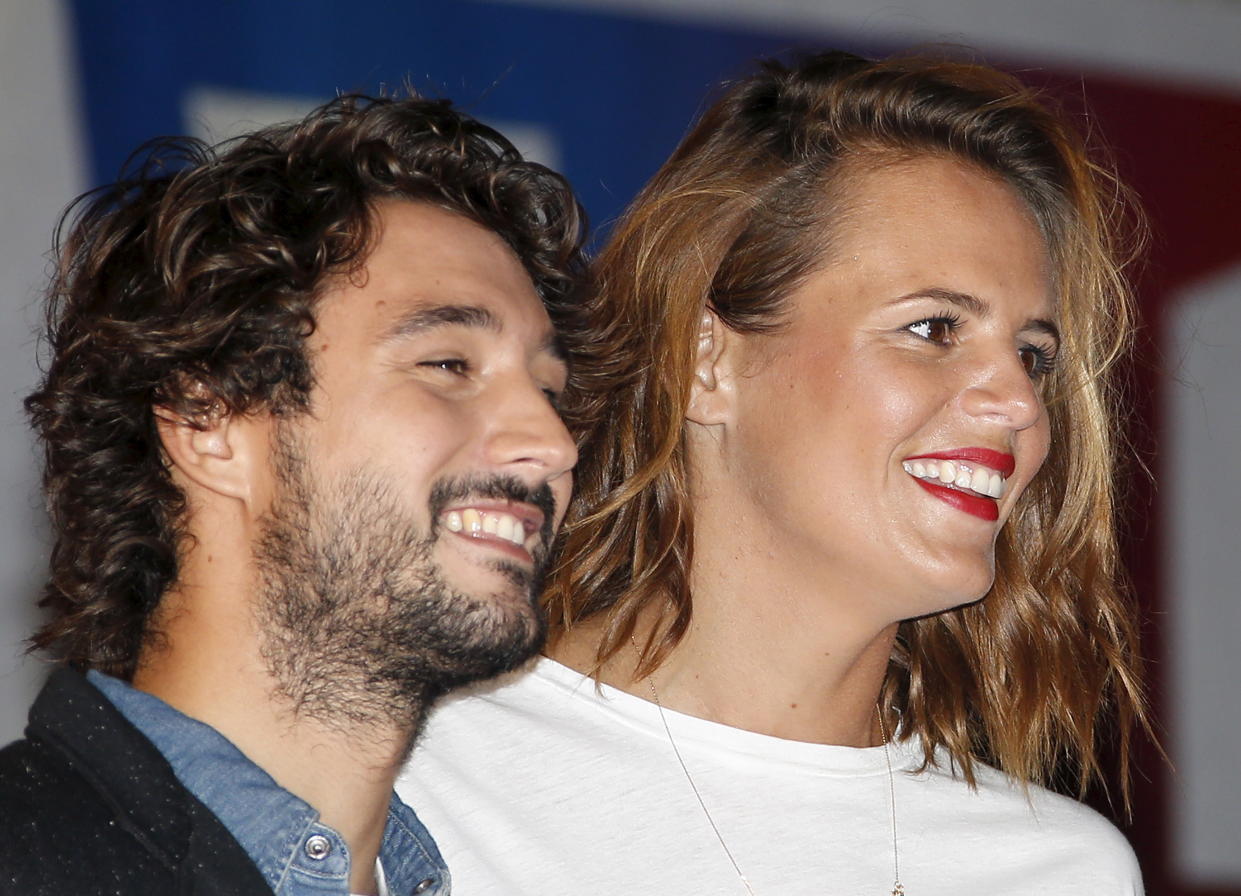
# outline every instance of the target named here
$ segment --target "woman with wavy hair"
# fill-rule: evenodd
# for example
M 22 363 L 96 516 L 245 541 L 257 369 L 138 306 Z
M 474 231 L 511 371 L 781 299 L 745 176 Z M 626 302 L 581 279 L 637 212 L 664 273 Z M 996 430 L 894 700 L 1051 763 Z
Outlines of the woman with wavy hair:
M 1127 773 L 1127 731 L 1143 717 L 1133 614 L 1118 585 L 1113 492 L 1118 425 L 1111 374 L 1132 330 L 1122 248 L 1123 192 L 1070 124 L 1014 79 L 985 66 L 922 57 L 877 61 L 832 52 L 789 65 L 769 61 L 713 104 L 619 222 L 600 257 L 592 315 L 599 360 L 582 371 L 569 410 L 581 436 L 576 496 L 558 569 L 545 593 L 552 634 L 548 656 L 525 674 L 445 706 L 435 717 L 403 786 L 443 834 L 459 888 L 480 892 L 787 894 L 1140 893 L 1134 854 L 1110 823 L 1049 785 L 1080 794 L 1099 776 L 1101 741 L 1110 738 Z

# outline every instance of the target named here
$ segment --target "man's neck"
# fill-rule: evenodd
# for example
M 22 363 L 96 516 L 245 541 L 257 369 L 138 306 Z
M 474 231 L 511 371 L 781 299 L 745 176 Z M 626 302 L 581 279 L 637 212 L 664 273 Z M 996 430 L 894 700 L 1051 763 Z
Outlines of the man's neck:
M 382 724 L 339 724 L 304 718 L 278 691 L 256 650 L 232 648 L 218 642 L 210 649 L 201 641 L 191 650 L 176 647 L 186 642 L 174 636 L 164 638 L 169 647 L 144 654 L 132 685 L 152 694 L 184 714 L 212 726 L 283 787 L 316 809 L 321 822 L 341 834 L 351 854 L 350 885 L 354 893 L 376 893 L 374 866 L 382 841 L 393 784 L 412 742 L 414 731 L 402 731 L 391 719 Z

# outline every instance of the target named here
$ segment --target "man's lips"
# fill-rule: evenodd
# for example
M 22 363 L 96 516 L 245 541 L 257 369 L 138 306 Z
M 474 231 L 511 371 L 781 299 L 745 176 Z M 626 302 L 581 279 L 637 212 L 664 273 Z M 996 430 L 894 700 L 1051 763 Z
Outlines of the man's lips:
M 544 514 L 540 509 L 524 502 L 506 502 L 491 500 L 457 504 L 444 510 L 440 518 L 444 528 L 463 537 L 485 541 L 501 547 L 519 551 L 526 559 L 531 556 L 534 547 L 526 548 L 531 536 L 540 532 L 544 522 Z

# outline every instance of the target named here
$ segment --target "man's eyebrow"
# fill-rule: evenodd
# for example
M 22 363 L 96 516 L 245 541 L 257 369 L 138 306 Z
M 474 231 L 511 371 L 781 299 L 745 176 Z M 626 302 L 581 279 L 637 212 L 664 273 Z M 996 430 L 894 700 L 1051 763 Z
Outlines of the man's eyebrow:
M 420 307 L 401 316 L 388 327 L 384 334 L 384 342 L 411 336 L 437 328 L 448 326 L 456 326 L 489 330 L 497 333 L 502 330 L 501 322 L 489 309 L 475 305 L 446 304 Z
M 539 347 L 540 351 L 545 352 L 557 360 L 567 365 L 568 363 L 568 355 L 563 342 L 558 332 L 553 328 L 549 328 L 542 342 Z
M 974 295 L 953 290 L 938 288 L 932 288 L 897 297 L 890 305 L 915 299 L 928 298 L 946 303 L 963 309 L 980 318 L 985 319 L 990 315 L 992 309 L 989 303 Z M 1061 337 L 1058 326 L 1051 320 L 1043 318 L 1029 320 L 1022 328 L 1022 331 L 1039 331 L 1059 343 Z
M 421 307 L 401 316 L 384 332 L 383 341 L 392 341 L 426 332 L 440 327 L 453 326 L 487 330 L 498 334 L 503 330 L 503 323 L 489 308 L 475 305 L 446 304 Z M 560 337 L 553 327 L 549 327 L 538 348 L 559 361 L 567 361 L 567 353 Z

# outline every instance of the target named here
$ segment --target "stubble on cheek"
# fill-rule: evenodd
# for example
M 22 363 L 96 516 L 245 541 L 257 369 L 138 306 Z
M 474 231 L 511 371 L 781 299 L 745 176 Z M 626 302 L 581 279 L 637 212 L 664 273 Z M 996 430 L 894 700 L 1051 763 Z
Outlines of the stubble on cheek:
M 517 565 L 499 564 L 497 577 L 517 594 L 467 593 L 451 585 L 433 557 L 438 527 L 424 532 L 387 483 L 362 470 L 331 486 L 313 483 L 297 444 L 289 442 L 278 451 L 281 488 L 254 553 L 262 584 L 254 611 L 263 642 L 262 652 L 276 687 L 297 714 L 347 732 L 360 726 L 397 727 L 415 732 L 435 698 L 454 687 L 506 671 L 533 655 L 542 643 L 546 625 L 534 599 L 540 576 Z M 440 490 L 451 501 L 452 486 Z

